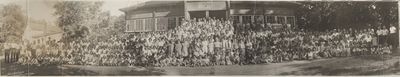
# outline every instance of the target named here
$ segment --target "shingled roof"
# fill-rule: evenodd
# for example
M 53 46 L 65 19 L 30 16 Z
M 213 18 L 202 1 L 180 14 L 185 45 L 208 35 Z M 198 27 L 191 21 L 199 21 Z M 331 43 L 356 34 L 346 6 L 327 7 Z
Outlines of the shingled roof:
M 147 1 L 142 3 L 136 4 L 138 5 L 134 5 L 124 8 L 118 10 L 125 12 L 135 10 L 139 8 L 144 8 L 159 7 L 166 6 L 179 5 L 183 5 L 184 1 L 184 0 L 170 0 L 164 1 L 154 0 L 150 0 L 152 1 Z M 230 1 L 231 4 L 235 4 L 248 3 L 254 3 L 256 2 L 258 4 L 263 4 L 275 6 L 281 6 L 292 5 L 290 6 L 295 5 L 300 5 L 301 3 L 293 1 Z M 228 1 L 226 0 L 199 0 L 202 1 Z M 191 2 L 200 1 L 198 0 L 185 0 L 187 1 L 193 1 Z
M 138 5 L 135 5 L 124 8 L 118 10 L 125 12 L 138 9 L 138 8 L 145 7 L 147 8 L 152 7 L 157 7 L 166 6 L 179 5 L 183 5 L 183 1 L 147 1 L 147 2 L 136 4 Z

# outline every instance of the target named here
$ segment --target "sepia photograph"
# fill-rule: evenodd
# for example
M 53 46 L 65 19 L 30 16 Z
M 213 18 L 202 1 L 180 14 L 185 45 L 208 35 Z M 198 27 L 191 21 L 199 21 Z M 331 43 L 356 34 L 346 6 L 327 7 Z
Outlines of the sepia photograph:
M 0 0 L 0 76 L 388 76 L 400 75 L 400 31 L 399 12 L 400 2 L 395 0 L 328 0 L 243 0 Z

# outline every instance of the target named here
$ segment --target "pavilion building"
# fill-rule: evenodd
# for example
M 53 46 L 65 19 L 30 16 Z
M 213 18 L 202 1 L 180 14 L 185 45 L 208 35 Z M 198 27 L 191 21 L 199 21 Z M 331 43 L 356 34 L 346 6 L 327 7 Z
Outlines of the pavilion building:
M 209 17 L 213 18 L 224 19 L 229 19 L 233 21 L 233 23 L 240 23 L 244 24 L 251 23 L 257 23 L 270 24 L 281 25 L 285 24 L 296 25 L 295 11 L 300 4 L 296 2 L 274 1 L 233 1 L 221 0 L 199 1 L 195 1 L 184 0 L 180 1 L 149 1 L 128 7 L 119 9 L 125 13 L 126 23 L 127 21 L 125 32 L 140 32 L 161 31 L 165 31 L 174 27 L 181 24 L 181 20 L 185 18 L 188 19 Z

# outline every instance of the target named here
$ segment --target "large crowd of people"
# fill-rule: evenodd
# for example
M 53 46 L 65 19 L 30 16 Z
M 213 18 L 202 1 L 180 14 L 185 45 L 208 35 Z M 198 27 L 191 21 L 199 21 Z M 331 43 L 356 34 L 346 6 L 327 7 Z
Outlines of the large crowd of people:
M 388 28 L 380 27 L 377 29 L 372 28 L 362 29 L 336 29 L 325 31 L 307 31 L 299 29 L 289 28 L 291 24 L 282 24 L 287 27 L 277 29 L 267 24 L 257 26 L 256 30 L 251 30 L 243 31 L 244 24 L 233 24 L 232 22 L 218 19 L 194 19 L 192 20 L 186 20 L 180 25 L 171 30 L 160 32 L 132 33 L 129 38 L 118 38 L 118 36 L 113 35 L 107 40 L 100 41 L 88 39 L 80 41 L 75 41 L 67 43 L 57 42 L 53 41 L 38 45 L 34 44 L 27 44 L 27 48 L 23 48 L 26 53 L 17 61 L 23 64 L 62 64 L 85 65 L 120 66 L 120 65 L 137 66 L 202 66 L 225 65 L 235 65 L 269 63 L 277 63 L 285 61 L 300 60 L 309 60 L 322 58 L 355 56 L 366 55 L 373 55 L 390 54 L 392 49 L 397 46 L 388 40 L 394 39 L 390 35 L 398 32 L 393 32 L 393 27 Z M 44 51 L 52 51 L 48 53 L 38 53 Z

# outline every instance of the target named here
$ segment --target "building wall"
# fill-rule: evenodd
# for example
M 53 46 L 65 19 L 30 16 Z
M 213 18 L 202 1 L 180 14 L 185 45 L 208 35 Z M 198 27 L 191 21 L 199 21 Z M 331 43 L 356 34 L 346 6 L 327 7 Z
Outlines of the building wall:
M 146 5 L 136 8 L 135 10 L 127 11 L 126 14 L 127 17 L 126 32 L 136 32 L 159 31 L 164 31 L 172 28 L 180 24 L 181 20 L 184 16 L 191 16 L 188 12 L 194 12 L 205 13 L 205 16 L 212 16 L 210 12 L 219 11 L 226 11 L 225 15 L 235 19 L 233 20 L 242 23 L 247 23 L 256 22 L 276 24 L 288 24 L 295 25 L 294 8 L 295 8 L 294 4 L 282 2 L 268 2 L 262 1 L 258 2 L 252 1 L 243 1 L 239 2 L 235 1 L 230 2 L 222 1 L 216 1 L 212 2 L 208 1 L 190 1 L 182 3 L 178 2 L 177 1 L 176 5 L 167 4 L 161 5 L 152 5 L 151 3 L 147 3 L 150 5 Z M 160 3 L 159 1 L 154 3 Z M 188 13 L 190 15 L 184 15 Z M 191 17 L 184 17 L 189 18 Z
M 184 14 L 184 9 L 183 5 L 172 5 L 168 6 L 151 7 L 143 8 L 139 8 L 135 10 L 129 11 L 125 14 L 127 14 L 127 17 L 126 32 L 139 32 L 158 31 L 164 31 L 177 25 L 180 23 L 181 18 L 183 18 Z
M 200 2 L 202 1 L 190 1 L 188 2 L 187 2 L 185 7 L 187 8 L 187 11 L 203 11 L 218 10 L 225 10 L 227 9 L 226 4 L 226 2 L 224 1 L 220 1 L 216 2 L 208 1 Z
M 180 16 L 184 16 L 184 8 L 182 4 L 182 6 L 178 5 L 174 5 L 176 6 L 161 7 L 155 8 L 155 17 L 173 17 Z
M 155 7 L 145 8 L 141 8 L 127 12 L 126 14 L 127 18 L 127 20 L 136 19 L 144 18 L 161 17 L 169 17 L 180 16 L 184 16 L 184 7 L 179 5 L 174 5 L 176 6 L 171 6 Z
M 45 44 L 46 41 L 50 41 L 53 40 L 57 42 L 61 40 L 62 36 L 62 33 L 55 33 L 57 34 L 46 35 L 42 36 L 34 37 L 32 42 L 30 43 L 35 42 L 41 44 Z
M 231 3 L 231 14 L 236 15 L 234 14 L 251 15 L 279 15 L 290 16 L 294 16 L 294 9 L 293 7 L 289 7 L 292 5 L 288 5 L 283 3 L 260 2 L 245 2 L 241 3 L 235 2 L 236 3 Z

